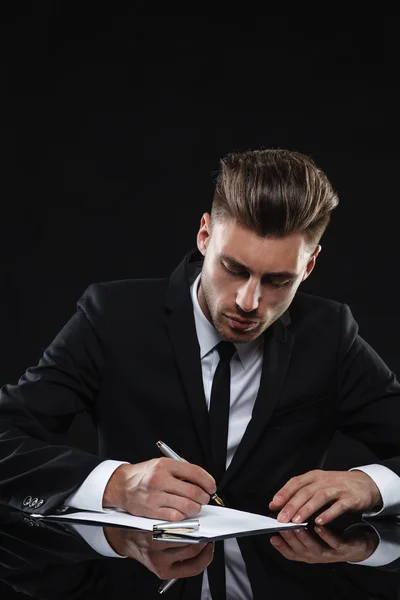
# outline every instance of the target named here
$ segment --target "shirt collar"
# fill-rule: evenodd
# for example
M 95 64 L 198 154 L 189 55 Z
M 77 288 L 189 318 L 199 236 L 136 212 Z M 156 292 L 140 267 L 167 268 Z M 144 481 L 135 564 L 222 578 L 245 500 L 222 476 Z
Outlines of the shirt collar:
M 195 323 L 198 340 L 200 348 L 200 358 L 203 359 L 222 339 L 222 338 L 204 314 L 200 306 L 197 293 L 201 276 L 201 272 L 191 286 L 191 293 L 193 305 Z M 244 369 L 247 370 L 253 361 L 258 350 L 263 341 L 263 336 L 260 336 L 253 341 L 246 343 L 234 344 L 238 355 Z

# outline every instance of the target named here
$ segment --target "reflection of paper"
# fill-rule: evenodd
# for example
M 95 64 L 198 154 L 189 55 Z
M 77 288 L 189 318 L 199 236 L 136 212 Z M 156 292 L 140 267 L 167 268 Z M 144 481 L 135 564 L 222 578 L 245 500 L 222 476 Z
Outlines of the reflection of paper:
M 200 523 L 199 531 L 185 534 L 185 536 L 199 538 L 214 538 L 252 532 L 274 530 L 303 526 L 306 524 L 280 523 L 274 518 L 217 506 L 206 505 L 202 507 L 201 511 L 196 517 Z M 102 512 L 94 512 L 84 511 L 67 514 L 53 515 L 30 515 L 43 518 L 66 519 L 117 525 L 124 527 L 131 527 L 149 531 L 153 531 L 153 525 L 166 522 L 165 521 L 133 516 L 124 512 L 109 510 Z M 185 520 L 180 522 L 184 524 Z

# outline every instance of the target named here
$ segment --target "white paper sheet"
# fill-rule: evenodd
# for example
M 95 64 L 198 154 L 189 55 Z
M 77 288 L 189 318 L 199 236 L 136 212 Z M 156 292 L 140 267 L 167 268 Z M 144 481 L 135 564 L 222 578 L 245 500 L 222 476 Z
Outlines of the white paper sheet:
M 204 538 L 210 539 L 260 531 L 276 530 L 290 528 L 299 528 L 307 524 L 280 523 L 274 518 L 217 506 L 206 505 L 202 507 L 200 513 L 193 518 L 199 519 L 200 526 L 198 531 L 185 534 L 185 537 Z M 124 512 L 109 510 L 101 512 L 82 511 L 69 514 L 51 515 L 30 515 L 43 518 L 65 519 L 117 525 L 124 527 L 131 527 L 149 531 L 153 531 L 153 525 L 166 522 L 165 521 L 133 516 Z M 180 522 L 184 524 L 185 520 Z

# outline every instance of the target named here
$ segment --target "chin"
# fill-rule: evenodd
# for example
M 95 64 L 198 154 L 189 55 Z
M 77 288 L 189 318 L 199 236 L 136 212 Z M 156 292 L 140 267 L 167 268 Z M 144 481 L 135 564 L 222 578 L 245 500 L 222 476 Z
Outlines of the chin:
M 246 343 L 250 342 L 254 340 L 261 335 L 262 331 L 260 328 L 247 332 L 234 331 L 228 327 L 216 327 L 217 331 L 224 340 L 234 343 Z

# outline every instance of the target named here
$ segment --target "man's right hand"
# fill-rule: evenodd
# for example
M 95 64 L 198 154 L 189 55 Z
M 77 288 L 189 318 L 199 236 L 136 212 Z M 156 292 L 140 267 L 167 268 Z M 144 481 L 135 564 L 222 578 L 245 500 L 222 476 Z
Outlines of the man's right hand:
M 104 534 L 109 544 L 118 554 L 135 559 L 163 580 L 184 578 L 198 575 L 207 568 L 213 559 L 214 543 L 208 543 L 188 544 L 184 542 L 180 543 L 154 540 L 152 532 L 145 532 L 113 527 L 104 527 Z
M 122 508 L 134 516 L 141 516 L 168 521 L 182 520 L 194 516 L 199 513 L 202 505 L 208 504 L 211 495 L 216 492 L 216 483 L 212 476 L 200 467 L 187 462 L 182 462 L 163 457 L 136 464 L 124 464 L 116 469 L 107 484 L 103 497 L 103 508 Z

